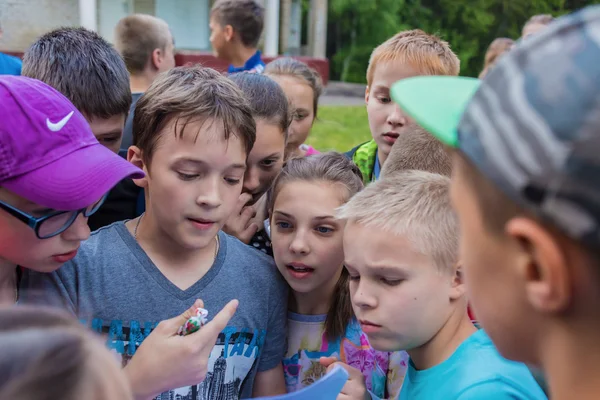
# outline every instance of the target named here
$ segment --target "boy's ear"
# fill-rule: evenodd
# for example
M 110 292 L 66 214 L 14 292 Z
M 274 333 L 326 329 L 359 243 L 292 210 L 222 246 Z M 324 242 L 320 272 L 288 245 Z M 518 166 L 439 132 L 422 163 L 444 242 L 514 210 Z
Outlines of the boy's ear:
M 163 55 L 161 50 L 157 48 L 156 47 L 151 54 L 151 61 L 153 69 L 157 70 L 159 69 L 162 62 Z
M 464 280 L 464 271 L 462 266 L 462 262 L 459 260 L 453 267 L 452 273 L 451 280 L 450 294 L 449 295 L 451 300 L 457 300 L 465 295 L 466 291 L 466 288 Z
M 367 103 L 369 102 L 369 98 L 370 92 L 369 86 L 367 86 L 365 90 L 365 102 Z
M 133 164 L 137 167 L 143 170 L 146 175 L 144 178 L 138 179 L 133 179 L 133 181 L 138 187 L 146 188 L 148 184 L 147 181 L 148 173 L 148 169 L 142 158 L 142 151 L 136 146 L 130 146 L 127 153 L 127 160 Z
M 224 37 L 228 43 L 229 42 L 232 41 L 234 34 L 234 30 L 232 26 L 230 25 L 226 25 L 225 27 L 224 25 L 223 31 Z
M 505 233 L 518 243 L 520 252 L 517 256 L 517 271 L 525 289 L 525 294 L 531 306 L 539 312 L 548 313 L 559 313 L 568 307 L 572 296 L 573 277 L 571 273 L 569 258 L 563 245 L 556 234 L 549 231 L 535 220 L 524 217 L 518 217 L 510 220 L 505 226 Z

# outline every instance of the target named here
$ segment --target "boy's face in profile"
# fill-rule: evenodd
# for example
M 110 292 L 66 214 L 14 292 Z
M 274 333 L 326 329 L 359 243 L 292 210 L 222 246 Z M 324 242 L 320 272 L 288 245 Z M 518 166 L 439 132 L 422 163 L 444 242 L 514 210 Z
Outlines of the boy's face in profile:
M 247 155 L 242 141 L 233 134 L 225 141 L 223 123 L 219 121 L 193 119 L 187 123 L 181 132 L 184 121 L 174 118 L 161 130 L 149 165 L 142 165 L 147 177 L 136 182 L 147 188 L 147 213 L 152 214 L 160 230 L 183 248 L 198 249 L 208 246 L 233 212 L 241 192 L 246 165 Z M 134 150 L 132 146 L 129 153 L 130 161 Z M 174 129 L 177 121 L 177 131 Z
M 515 257 L 518 253 L 507 240 L 503 240 L 503 234 L 491 232 L 484 224 L 484 217 L 477 195 L 467 177 L 466 168 L 470 168 L 459 155 L 454 154 L 450 196 L 460 224 L 460 258 L 463 263 L 467 294 L 475 315 L 504 356 L 513 359 L 522 360 L 525 353 L 529 351 L 527 343 L 533 336 L 525 331 L 532 324 L 531 319 L 532 313 L 528 313 L 528 302 L 523 289 L 525 271 L 518 271 L 510 266 L 519 265 Z M 515 323 L 515 321 L 529 321 L 529 323 Z
M 47 239 L 39 239 L 30 227 L 0 208 L 0 262 L 4 261 L 40 272 L 51 272 L 57 269 L 66 262 L 65 255 L 70 255 L 67 257 L 73 258 L 82 241 L 88 238 L 90 234 L 90 230 L 87 224 L 87 219 L 80 214 L 72 225 L 61 234 Z M 53 211 L 29 201 L 5 189 L 0 188 L 0 201 L 9 205 L 34 217 L 41 217 Z
M 227 54 L 225 49 L 227 44 L 227 40 L 225 30 L 218 19 L 214 16 L 211 16 L 209 26 L 211 33 L 209 38 L 213 51 L 215 57 L 227 60 Z
M 377 144 L 381 163 L 385 162 L 381 158 L 386 158 L 399 135 L 407 133 L 407 129 L 415 123 L 405 115 L 398 105 L 391 101 L 390 93 L 390 89 L 393 84 L 398 81 L 405 78 L 417 76 L 422 74 L 411 66 L 403 62 L 397 61 L 390 61 L 388 62 L 383 62 L 375 66 L 372 82 L 366 91 L 365 99 L 367 104 L 367 109 L 369 124 L 372 136 Z
M 350 291 L 354 312 L 363 330 L 368 336 L 370 344 L 376 349 L 382 351 L 410 350 L 421 346 L 431 340 L 446 322 L 453 310 L 450 304 L 450 297 L 452 289 L 452 278 L 449 273 L 440 272 L 429 257 L 416 251 L 407 237 L 393 235 L 380 229 L 368 227 L 349 221 L 345 226 L 343 239 L 345 258 L 345 264 L 350 276 Z
M 118 153 L 121 145 L 123 132 L 126 116 L 124 115 L 116 115 L 106 119 L 95 117 L 86 117 L 94 135 L 101 144 L 115 153 Z

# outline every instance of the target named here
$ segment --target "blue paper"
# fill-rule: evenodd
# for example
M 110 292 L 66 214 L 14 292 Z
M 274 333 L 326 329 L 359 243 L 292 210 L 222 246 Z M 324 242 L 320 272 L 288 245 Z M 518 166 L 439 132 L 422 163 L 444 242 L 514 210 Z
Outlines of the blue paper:
M 260 400 L 313 400 L 317 399 L 330 400 L 335 400 L 343 388 L 349 377 L 348 373 L 343 367 L 336 365 L 331 371 L 313 384 L 298 391 L 284 395 L 256 398 Z

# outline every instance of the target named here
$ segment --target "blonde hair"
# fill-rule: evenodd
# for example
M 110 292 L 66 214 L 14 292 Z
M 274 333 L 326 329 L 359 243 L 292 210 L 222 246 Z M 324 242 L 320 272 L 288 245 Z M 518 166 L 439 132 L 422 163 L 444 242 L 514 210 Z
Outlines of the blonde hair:
M 460 61 L 447 42 L 434 35 L 429 34 L 419 29 L 400 32 L 389 39 L 374 49 L 371 55 L 367 71 L 367 85 L 370 86 L 373 80 L 376 66 L 381 63 L 393 61 L 400 61 L 410 65 L 417 69 L 422 75 L 458 75 L 460 70 Z
M 451 205 L 449 195 L 450 179 L 444 176 L 423 171 L 410 170 L 388 176 L 369 185 L 338 210 L 338 218 L 374 229 L 382 230 L 394 235 L 402 235 L 409 239 L 417 251 L 430 257 L 438 268 L 443 271 L 449 271 L 458 260 L 458 222 Z
M 115 47 L 123 58 L 128 70 L 131 74 L 140 73 L 144 70 L 154 50 L 159 49 L 164 51 L 168 43 L 170 36 L 170 32 L 167 23 L 163 20 L 153 16 L 144 14 L 132 14 L 121 19 L 118 23 L 115 29 Z
M 434 138 L 432 135 L 419 125 L 415 125 L 411 132 L 400 135 L 392 147 L 390 153 L 383 166 L 381 172 L 381 177 L 384 178 L 395 173 L 407 170 L 421 170 L 450 177 L 452 166 L 450 154 L 441 142 Z
M 483 79 L 487 74 L 491 68 L 495 65 L 502 55 L 511 49 L 514 45 L 514 41 L 509 38 L 496 38 L 489 46 L 486 52 L 484 60 L 484 67 L 482 71 L 479 76 L 479 79 Z

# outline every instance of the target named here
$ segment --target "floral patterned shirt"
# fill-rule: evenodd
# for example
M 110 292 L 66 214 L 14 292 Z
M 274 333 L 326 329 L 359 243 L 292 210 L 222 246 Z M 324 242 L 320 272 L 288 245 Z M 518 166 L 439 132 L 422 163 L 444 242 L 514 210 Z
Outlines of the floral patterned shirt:
M 404 352 L 382 352 L 374 350 L 370 345 L 366 334 L 362 331 L 358 322 L 354 319 L 347 328 L 345 336 L 333 341 L 328 340 L 324 330 L 324 326 L 326 315 L 304 315 L 288 312 L 288 350 L 283 362 L 287 391 L 293 392 L 312 384 L 326 373 L 326 368 L 319 363 L 320 357 L 336 356 L 340 361 L 363 372 L 367 389 L 374 395 L 380 398 L 396 399 L 400 392 L 408 364 L 408 355 Z

